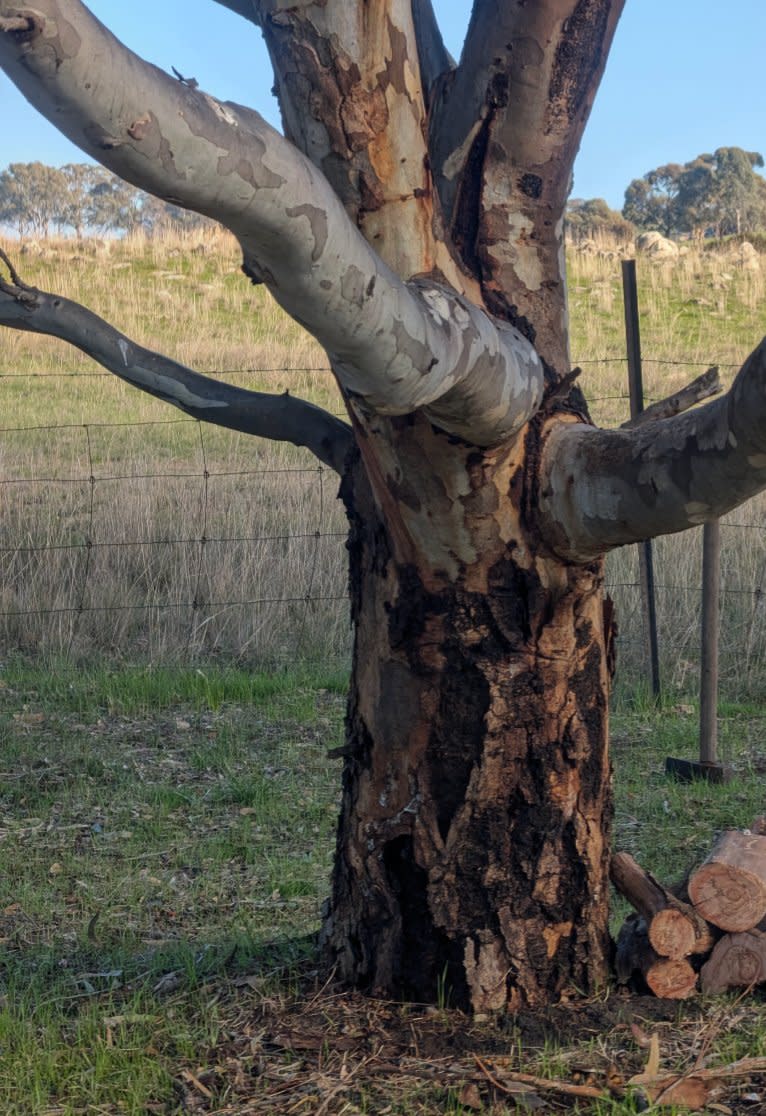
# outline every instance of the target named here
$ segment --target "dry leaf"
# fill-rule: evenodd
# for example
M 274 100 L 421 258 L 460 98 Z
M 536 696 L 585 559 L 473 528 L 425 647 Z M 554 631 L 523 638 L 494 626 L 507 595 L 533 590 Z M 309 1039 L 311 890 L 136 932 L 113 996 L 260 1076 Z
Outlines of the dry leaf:
M 634 1039 L 638 1046 L 643 1049 L 648 1049 L 651 1044 L 651 1038 L 643 1028 L 638 1023 L 632 1022 L 630 1028 Z
M 717 1088 L 719 1083 L 714 1079 L 704 1080 L 696 1076 L 676 1077 L 669 1075 L 658 1077 L 647 1074 L 639 1074 L 630 1079 L 628 1085 L 638 1086 L 651 1103 L 660 1106 L 674 1105 L 693 1110 L 697 1110 L 705 1107 L 711 1095 Z
M 483 1109 L 483 1105 L 478 1087 L 475 1083 L 467 1083 L 460 1092 L 459 1102 L 463 1107 L 479 1111 Z
M 647 1077 L 656 1077 L 659 1071 L 660 1063 L 660 1052 L 659 1035 L 655 1031 L 651 1036 L 650 1040 L 648 1060 L 645 1069 L 645 1073 Z

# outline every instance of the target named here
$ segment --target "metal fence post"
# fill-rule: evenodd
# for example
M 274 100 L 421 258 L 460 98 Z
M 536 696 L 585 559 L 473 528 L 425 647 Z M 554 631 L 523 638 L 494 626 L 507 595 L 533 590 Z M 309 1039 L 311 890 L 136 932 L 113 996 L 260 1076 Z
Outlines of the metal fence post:
M 631 417 L 635 419 L 644 409 L 642 377 L 642 367 L 636 272 L 636 262 L 632 259 L 622 261 L 622 274 Z M 651 691 L 656 702 L 660 700 L 661 690 L 652 542 L 646 539 L 639 547 L 639 573 L 644 622 L 644 636 Z
M 720 521 L 714 520 L 704 524 L 703 533 L 702 596 L 700 682 L 700 764 L 717 764 L 717 736 L 719 607 L 720 567 Z

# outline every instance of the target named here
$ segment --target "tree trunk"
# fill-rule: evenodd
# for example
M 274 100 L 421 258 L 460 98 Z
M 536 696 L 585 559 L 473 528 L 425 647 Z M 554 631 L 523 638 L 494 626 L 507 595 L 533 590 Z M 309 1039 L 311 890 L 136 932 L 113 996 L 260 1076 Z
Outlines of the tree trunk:
M 537 553 L 525 527 L 530 494 L 525 488 L 525 458 L 535 442 L 534 430 L 512 450 L 478 452 L 410 419 L 392 421 L 388 436 L 396 440 L 401 481 L 383 488 L 381 466 L 367 467 L 379 498 L 375 501 L 359 463 L 343 487 L 351 521 L 351 592 L 356 634 L 348 718 L 343 793 L 332 894 L 322 934 L 325 959 L 341 980 L 385 996 L 432 1001 L 440 995 L 477 1012 L 539 1004 L 602 985 L 608 975 L 608 859 L 611 801 L 607 748 L 608 652 L 610 633 L 605 631 L 601 562 L 578 568 Z M 405 475 L 418 465 L 422 484 L 429 484 L 426 465 L 440 477 L 428 506 L 438 518 L 423 519 Z M 386 507 L 386 528 L 378 508 L 386 493 L 411 515 L 404 524 Z M 472 562 L 454 553 L 462 540 L 465 555 L 475 546 Z M 439 556 L 442 536 L 456 546 Z

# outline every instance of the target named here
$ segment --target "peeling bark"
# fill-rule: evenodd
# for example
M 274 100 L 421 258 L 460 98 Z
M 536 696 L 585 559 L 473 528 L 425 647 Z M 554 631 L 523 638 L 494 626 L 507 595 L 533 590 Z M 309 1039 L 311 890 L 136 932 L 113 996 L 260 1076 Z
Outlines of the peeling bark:
M 364 4 L 350 4 L 345 0 L 286 7 L 277 0 L 258 0 L 259 22 L 273 61 L 286 136 L 324 172 L 356 224 L 385 261 L 403 278 L 439 272 L 459 291 L 476 294 L 467 272 L 461 273 L 440 230 L 439 213 L 435 211 L 426 140 L 426 106 L 411 0 L 369 0 Z

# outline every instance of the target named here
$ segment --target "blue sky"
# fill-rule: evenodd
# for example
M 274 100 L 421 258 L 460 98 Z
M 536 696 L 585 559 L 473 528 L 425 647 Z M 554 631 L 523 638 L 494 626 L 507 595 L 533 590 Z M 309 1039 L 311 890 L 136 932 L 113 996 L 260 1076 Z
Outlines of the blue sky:
M 732 0 L 724 6 L 717 0 L 627 0 L 609 63 L 576 164 L 574 194 L 581 197 L 602 196 L 619 209 L 628 181 L 663 163 L 685 161 L 720 146 L 733 145 L 763 152 L 766 148 L 766 88 L 763 57 L 766 44 L 766 0 Z M 252 105 L 278 126 L 277 106 L 270 92 L 273 77 L 257 30 L 218 4 L 200 0 L 90 0 L 93 12 L 133 49 L 165 69 L 174 66 L 220 98 Z M 39 160 L 56 165 L 82 159 L 82 155 L 27 104 L 4 75 L 0 74 L 0 168 L 11 162 Z M 449 48 L 457 56 L 470 11 L 470 0 L 434 0 Z

